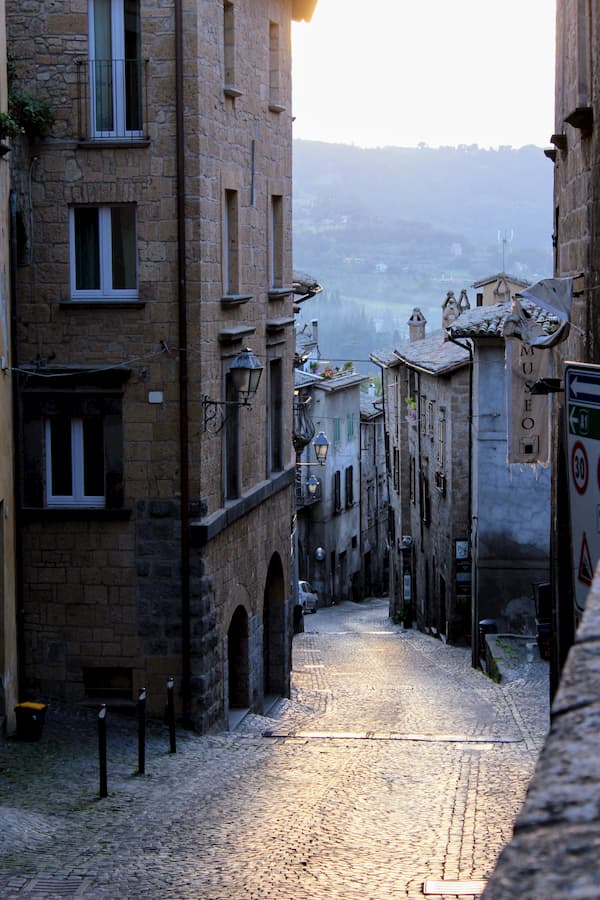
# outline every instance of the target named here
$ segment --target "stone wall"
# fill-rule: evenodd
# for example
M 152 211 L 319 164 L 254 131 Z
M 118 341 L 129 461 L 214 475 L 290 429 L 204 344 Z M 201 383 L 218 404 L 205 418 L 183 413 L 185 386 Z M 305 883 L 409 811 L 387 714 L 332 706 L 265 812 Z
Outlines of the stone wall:
M 553 900 L 577 900 L 598 897 L 600 880 L 600 837 L 597 829 L 600 816 L 600 756 L 598 752 L 598 731 L 600 719 L 600 572 L 597 570 L 581 625 L 567 659 L 552 707 L 551 728 L 538 762 L 524 805 L 515 823 L 514 837 L 503 853 L 483 895 L 486 900 L 512 900 L 516 897 L 547 897 Z

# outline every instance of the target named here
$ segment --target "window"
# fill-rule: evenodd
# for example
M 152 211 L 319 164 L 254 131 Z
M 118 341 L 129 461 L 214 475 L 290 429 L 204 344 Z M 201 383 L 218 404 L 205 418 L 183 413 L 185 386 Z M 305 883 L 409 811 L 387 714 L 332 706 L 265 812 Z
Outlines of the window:
M 347 414 L 347 439 L 349 440 L 353 439 L 354 435 L 355 418 L 355 414 L 352 412 Z
M 421 519 L 426 526 L 429 526 L 431 522 L 431 508 L 428 473 L 426 469 L 421 471 L 420 476 L 420 499 Z
M 411 455 L 409 458 L 409 480 L 410 478 L 409 487 L 409 498 L 412 504 L 416 504 L 416 462 L 415 457 Z
M 342 508 L 341 499 L 341 473 L 338 469 L 334 474 L 333 494 L 334 496 L 334 512 L 340 512 Z
M 136 215 L 135 206 L 123 205 L 111 207 L 75 207 L 70 210 L 71 282 L 71 298 L 76 299 L 102 299 L 123 300 L 138 299 L 137 276 Z
M 435 401 L 431 400 L 427 402 L 426 419 L 426 432 L 433 440 L 434 426 Z
M 141 135 L 142 129 L 140 1 L 136 0 L 89 0 L 90 38 L 90 73 L 92 133 L 95 138 L 111 138 Z
M 47 506 L 84 506 L 101 507 L 105 505 L 104 488 L 104 464 L 103 425 L 101 416 L 91 416 L 83 418 L 73 418 L 63 415 L 49 416 L 45 421 L 46 497 Z
M 345 469 L 345 504 L 346 508 L 351 508 L 354 502 L 353 489 L 353 466 L 350 466 Z
M 281 112 L 285 108 L 281 106 L 280 79 L 280 40 L 279 27 L 278 23 L 270 22 L 269 25 L 269 107 L 272 112 Z
M 234 11 L 234 4 L 229 0 L 225 0 L 223 7 L 223 36 L 224 58 L 224 88 L 226 92 L 232 91 L 234 95 L 239 95 L 239 92 L 235 91 L 235 36 Z
M 444 471 L 445 461 L 446 429 L 446 414 L 444 409 L 440 409 L 439 413 L 438 426 L 437 457 L 437 464 L 440 471 Z
M 224 260 L 223 269 L 224 293 L 231 296 L 239 294 L 240 289 L 239 266 L 239 225 L 238 194 L 237 190 L 225 190 L 223 224 L 223 248 Z
M 270 245 L 269 273 L 271 288 L 279 288 L 283 286 L 283 197 L 280 195 L 272 195 L 271 200 Z
M 282 399 L 283 393 L 282 364 L 281 359 L 270 360 L 269 369 L 269 387 L 270 401 L 268 411 L 270 423 L 270 471 L 281 471 L 283 467 L 283 420 Z
M 334 417 L 333 422 L 333 443 L 338 444 L 341 439 L 341 419 L 338 417 Z
M 29 508 L 60 507 L 122 509 L 124 501 L 124 470 L 122 405 L 123 387 L 130 374 L 128 369 L 66 375 L 59 369 L 55 377 L 48 371 L 42 380 L 32 373 L 23 392 L 22 444 L 23 480 L 22 492 L 24 505 Z

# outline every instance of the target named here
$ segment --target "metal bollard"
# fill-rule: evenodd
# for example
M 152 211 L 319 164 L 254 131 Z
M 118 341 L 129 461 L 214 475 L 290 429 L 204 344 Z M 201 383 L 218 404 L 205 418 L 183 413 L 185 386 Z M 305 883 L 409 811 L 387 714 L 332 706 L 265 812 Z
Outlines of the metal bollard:
M 145 749 L 146 715 L 146 688 L 141 688 L 138 692 L 137 712 L 138 722 L 138 774 L 142 775 L 145 774 Z
M 101 704 L 98 713 L 98 733 L 99 755 L 99 795 L 102 799 L 108 796 L 107 783 L 107 753 L 106 730 L 106 704 Z
M 174 680 L 173 676 L 169 676 L 167 683 L 167 713 L 169 729 L 170 753 L 176 753 L 175 713 L 174 700 Z

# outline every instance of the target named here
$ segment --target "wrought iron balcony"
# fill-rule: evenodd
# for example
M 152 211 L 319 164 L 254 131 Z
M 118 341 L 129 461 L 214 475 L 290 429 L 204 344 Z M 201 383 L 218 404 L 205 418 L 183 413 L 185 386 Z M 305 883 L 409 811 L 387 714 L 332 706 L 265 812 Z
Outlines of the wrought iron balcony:
M 148 61 L 139 59 L 123 60 L 79 60 L 78 67 L 78 127 L 80 140 L 95 141 L 138 141 L 147 139 L 147 75 Z

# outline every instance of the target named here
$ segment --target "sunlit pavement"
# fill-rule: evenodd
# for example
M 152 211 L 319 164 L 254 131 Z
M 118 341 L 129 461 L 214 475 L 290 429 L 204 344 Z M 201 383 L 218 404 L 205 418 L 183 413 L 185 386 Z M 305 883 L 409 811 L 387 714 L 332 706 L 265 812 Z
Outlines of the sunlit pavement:
M 269 717 L 247 716 L 236 732 L 201 737 L 180 731 L 176 755 L 171 754 L 163 726 L 150 727 L 144 776 L 136 775 L 137 751 L 134 722 L 113 718 L 109 723 L 108 798 L 98 799 L 96 717 L 52 706 L 40 743 L 1 742 L 0 896 L 4 898 L 176 898 L 182 900 L 317 900 L 325 898 L 386 900 L 423 897 L 423 882 L 484 880 L 511 834 L 512 823 L 523 798 L 547 725 L 547 665 L 533 659 L 510 683 L 498 685 L 470 667 L 470 652 L 389 622 L 385 599 L 327 608 L 305 617 L 305 632 L 294 637 L 293 698 L 278 703 Z

